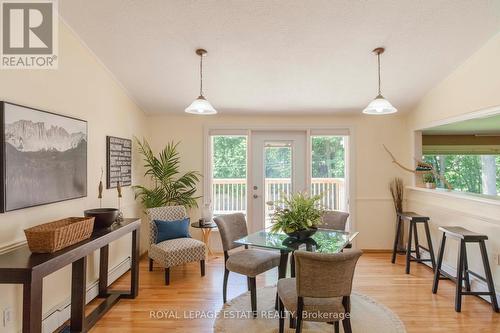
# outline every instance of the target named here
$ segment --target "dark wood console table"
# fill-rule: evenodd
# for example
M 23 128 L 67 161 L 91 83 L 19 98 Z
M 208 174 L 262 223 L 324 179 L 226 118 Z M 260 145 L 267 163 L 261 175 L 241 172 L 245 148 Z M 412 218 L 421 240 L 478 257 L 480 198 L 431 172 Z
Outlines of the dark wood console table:
M 23 284 L 23 333 L 40 333 L 42 329 L 42 282 L 43 278 L 67 265 L 72 264 L 71 311 L 70 332 L 86 332 L 121 298 L 135 298 L 138 294 L 140 225 L 140 218 L 125 219 L 120 225 L 114 225 L 108 229 L 96 230 L 89 239 L 52 254 L 32 254 L 27 246 L 23 246 L 0 256 L 0 284 Z M 129 233 L 132 233 L 131 276 L 131 286 L 130 291 L 108 291 L 108 264 L 109 244 Z M 85 318 L 86 274 L 87 256 L 99 248 L 100 252 L 99 279 L 99 297 L 106 299 L 91 313 Z

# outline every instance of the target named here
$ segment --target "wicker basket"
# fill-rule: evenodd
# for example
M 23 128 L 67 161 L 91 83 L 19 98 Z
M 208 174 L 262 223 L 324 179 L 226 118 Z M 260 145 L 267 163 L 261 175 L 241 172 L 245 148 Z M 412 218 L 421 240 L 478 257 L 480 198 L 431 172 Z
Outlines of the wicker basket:
M 71 217 L 52 222 L 43 224 L 24 230 L 30 250 L 34 253 L 52 253 L 82 241 L 90 237 L 93 231 L 94 219 L 93 217 Z

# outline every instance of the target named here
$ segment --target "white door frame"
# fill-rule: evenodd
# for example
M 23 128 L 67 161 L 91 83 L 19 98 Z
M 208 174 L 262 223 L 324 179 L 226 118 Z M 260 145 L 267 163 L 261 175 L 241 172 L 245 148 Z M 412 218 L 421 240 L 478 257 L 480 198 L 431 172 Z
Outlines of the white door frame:
M 247 135 L 247 184 L 249 184 L 252 171 L 252 162 L 249 158 L 252 156 L 251 147 L 252 147 L 251 136 L 252 131 L 263 131 L 267 130 L 280 131 L 290 131 L 299 130 L 306 131 L 307 140 L 306 153 L 311 157 L 311 132 L 315 131 L 319 131 L 333 135 L 342 135 L 340 134 L 334 134 L 344 132 L 349 134 L 342 134 L 347 136 L 346 163 L 347 176 L 346 183 L 346 195 L 348 199 L 348 205 L 350 216 L 350 224 L 352 231 L 357 231 L 356 214 L 357 210 L 356 183 L 356 136 L 355 129 L 352 125 L 342 126 L 325 126 L 324 124 L 290 125 L 248 125 L 244 126 L 231 124 L 212 125 L 204 125 L 204 154 L 203 158 L 204 164 L 203 199 L 203 205 L 211 202 L 212 163 L 211 159 L 212 155 L 210 135 Z M 251 197 L 251 188 L 247 185 L 247 218 L 251 220 L 253 207 Z M 309 176 L 311 164 L 307 163 L 307 167 L 306 171 Z M 310 186 L 310 177 L 307 177 L 307 186 Z M 353 245 L 356 246 L 356 238 Z
M 295 158 L 301 155 L 309 156 L 307 151 L 308 142 L 307 131 L 303 130 L 272 131 L 264 130 L 251 130 L 252 145 L 252 155 L 249 160 L 252 166 L 252 173 L 248 180 L 252 180 L 252 183 L 248 185 L 251 191 L 252 212 L 250 215 L 257 218 L 252 219 L 249 225 L 249 229 L 254 232 L 264 228 L 266 218 L 265 213 L 266 202 L 265 198 L 267 194 L 265 184 L 266 175 L 263 168 L 265 164 L 264 150 L 266 146 L 266 142 L 288 142 L 292 143 L 292 150 L 291 161 L 292 165 L 291 174 L 292 191 L 303 190 L 309 189 L 308 180 L 308 165 L 307 160 L 302 160 L 303 157 Z M 252 187 L 258 185 L 257 193 Z M 253 169 L 255 167 L 261 168 L 260 171 Z M 252 198 L 257 194 L 259 198 Z M 257 149 L 260 151 L 253 151 L 253 149 Z M 255 216 L 258 212 L 260 216 Z

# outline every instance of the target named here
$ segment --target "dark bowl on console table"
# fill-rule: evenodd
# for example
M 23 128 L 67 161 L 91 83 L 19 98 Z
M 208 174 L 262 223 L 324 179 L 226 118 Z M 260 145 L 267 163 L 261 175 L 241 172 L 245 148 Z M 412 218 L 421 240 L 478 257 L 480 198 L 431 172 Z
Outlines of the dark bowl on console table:
M 115 208 L 98 208 L 94 209 L 85 210 L 84 213 L 85 217 L 95 217 L 94 225 L 94 229 L 108 228 L 118 219 L 119 210 Z

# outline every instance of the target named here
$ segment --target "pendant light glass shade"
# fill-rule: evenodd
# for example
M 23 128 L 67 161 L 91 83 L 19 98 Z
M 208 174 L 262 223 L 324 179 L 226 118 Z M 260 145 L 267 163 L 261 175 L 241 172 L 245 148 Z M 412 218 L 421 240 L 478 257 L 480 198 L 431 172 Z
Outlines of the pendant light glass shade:
M 202 115 L 210 115 L 217 114 L 217 112 L 213 107 L 203 96 L 200 96 L 190 104 L 185 110 L 186 114 L 187 113 Z
M 213 115 L 218 113 L 214 108 L 206 99 L 203 95 L 203 58 L 207 53 L 207 51 L 203 49 L 197 49 L 196 54 L 200 56 L 200 93 L 199 97 L 192 102 L 185 110 L 186 113 L 201 115 Z
M 363 111 L 364 114 L 375 115 L 379 115 L 396 113 L 397 109 L 387 100 L 381 95 L 378 95 Z
M 374 115 L 383 115 L 395 113 L 398 111 L 391 103 L 382 96 L 381 91 L 380 56 L 386 49 L 379 47 L 372 51 L 377 55 L 378 63 L 378 94 L 376 98 L 371 102 L 369 104 L 362 112 L 365 114 Z

